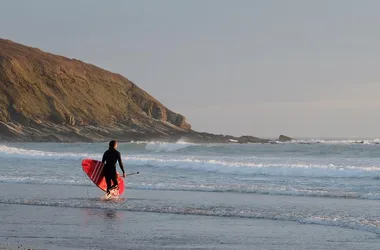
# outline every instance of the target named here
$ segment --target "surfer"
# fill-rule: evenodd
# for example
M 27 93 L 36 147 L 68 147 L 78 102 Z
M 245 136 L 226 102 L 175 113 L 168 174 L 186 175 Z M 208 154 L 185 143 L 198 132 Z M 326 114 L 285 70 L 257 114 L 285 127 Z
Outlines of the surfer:
M 123 173 L 123 178 L 125 178 L 125 173 L 122 161 L 120 152 L 116 150 L 117 146 L 117 141 L 113 140 L 109 142 L 109 148 L 104 154 L 102 159 L 102 163 L 105 163 L 103 170 L 103 173 L 105 177 L 107 186 L 107 194 L 110 194 L 110 190 L 115 189 L 113 188 L 118 188 L 117 174 L 116 169 L 116 163 L 119 162 L 119 165 Z M 111 184 L 111 180 L 113 184 L 112 186 Z

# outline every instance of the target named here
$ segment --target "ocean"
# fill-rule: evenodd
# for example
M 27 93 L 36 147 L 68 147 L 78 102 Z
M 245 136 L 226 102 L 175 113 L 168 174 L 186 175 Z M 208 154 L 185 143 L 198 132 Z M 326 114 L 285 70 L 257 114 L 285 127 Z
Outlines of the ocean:
M 141 172 L 125 179 L 127 188 L 122 198 L 109 201 L 102 200 L 103 194 L 82 171 L 81 161 L 86 158 L 101 160 L 103 152 L 107 149 L 107 143 L 0 143 L 0 213 L 1 217 L 0 236 L 1 244 L 13 246 L 25 245 L 43 249 L 105 249 L 109 246 L 120 249 L 164 249 L 169 248 L 230 249 L 380 249 L 380 240 L 377 236 L 380 232 L 380 140 L 353 141 L 349 140 L 305 140 L 275 144 L 194 144 L 183 142 L 171 143 L 149 142 L 119 143 L 119 148 L 127 173 Z M 129 244 L 115 243 L 119 237 L 129 240 Z M 262 235 L 258 239 L 252 236 Z

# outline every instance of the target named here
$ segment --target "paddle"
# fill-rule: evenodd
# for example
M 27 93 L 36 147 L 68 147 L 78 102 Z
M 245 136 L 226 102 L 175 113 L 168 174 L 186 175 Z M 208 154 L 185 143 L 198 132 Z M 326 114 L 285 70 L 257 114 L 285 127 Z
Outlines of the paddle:
M 129 173 L 125 175 L 126 177 L 129 176 L 139 174 L 139 172 L 134 172 L 136 173 Z

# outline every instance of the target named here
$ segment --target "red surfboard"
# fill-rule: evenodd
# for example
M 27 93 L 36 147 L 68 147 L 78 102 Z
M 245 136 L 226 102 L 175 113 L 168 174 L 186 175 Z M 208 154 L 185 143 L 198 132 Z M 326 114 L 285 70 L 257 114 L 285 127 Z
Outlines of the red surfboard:
M 103 174 L 103 170 L 104 164 L 100 161 L 89 159 L 84 159 L 82 162 L 82 166 L 83 170 L 87 175 L 93 182 L 95 184 L 102 190 L 106 193 L 107 187 L 107 186 L 105 178 Z M 124 179 L 119 175 L 121 174 L 117 173 L 118 182 L 119 190 L 115 189 L 111 190 L 111 194 L 115 196 L 122 195 L 124 192 L 125 187 L 124 184 Z

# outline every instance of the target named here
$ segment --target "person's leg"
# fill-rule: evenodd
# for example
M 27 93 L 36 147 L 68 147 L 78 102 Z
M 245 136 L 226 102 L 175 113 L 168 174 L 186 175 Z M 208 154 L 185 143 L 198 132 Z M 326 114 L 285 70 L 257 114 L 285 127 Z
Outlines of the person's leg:
M 118 188 L 118 183 L 116 171 L 114 171 L 116 172 L 112 174 L 112 180 L 113 184 L 110 189 Z
M 109 193 L 110 189 L 112 188 L 111 185 L 111 179 L 109 175 L 105 175 L 106 182 L 107 186 L 107 188 L 106 192 Z

